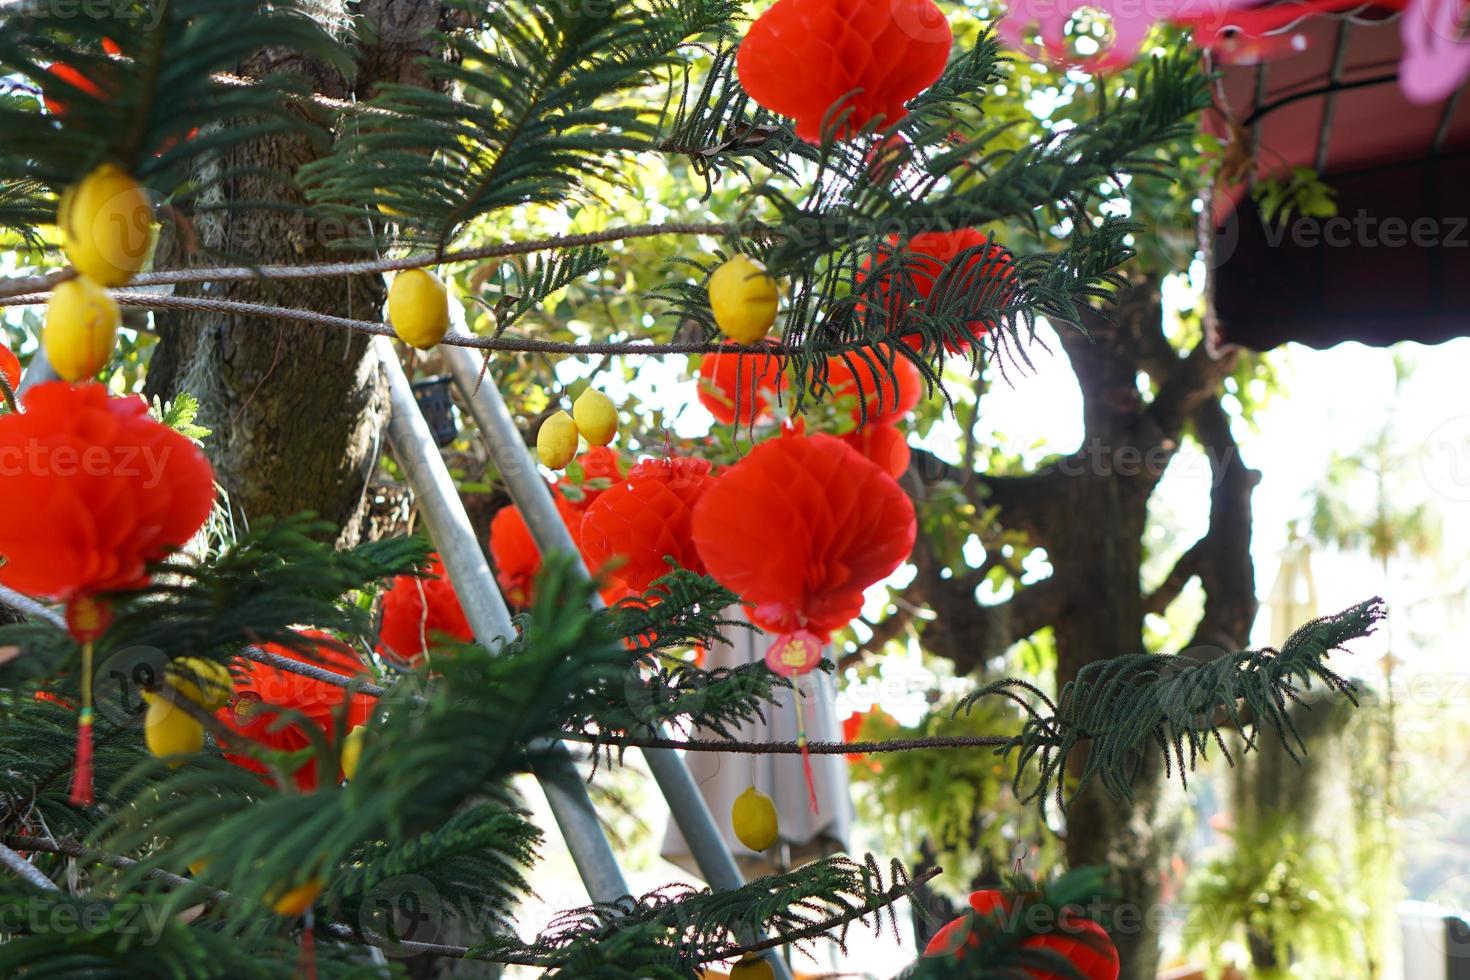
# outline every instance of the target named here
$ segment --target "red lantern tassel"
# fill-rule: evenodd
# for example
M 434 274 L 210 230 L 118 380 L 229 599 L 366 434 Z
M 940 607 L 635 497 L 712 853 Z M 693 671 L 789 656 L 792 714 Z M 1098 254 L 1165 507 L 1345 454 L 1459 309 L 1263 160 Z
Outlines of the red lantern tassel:
M 820 813 L 819 803 L 815 787 L 814 774 L 808 747 L 808 740 L 805 724 L 805 696 L 800 686 L 800 675 L 796 674 L 795 690 L 797 701 L 797 724 L 798 732 L 797 743 L 801 752 L 804 777 L 808 792 L 810 809 L 813 814 Z
M 83 644 L 82 657 L 82 705 L 78 714 L 77 742 L 73 780 L 70 793 L 70 801 L 73 805 L 90 806 L 95 802 L 93 788 L 93 750 L 92 727 L 93 718 L 92 697 L 93 643 L 89 640 Z
M 314 917 L 309 909 L 305 919 L 305 927 L 302 935 L 297 974 L 303 980 L 317 980 L 317 973 L 314 949 Z

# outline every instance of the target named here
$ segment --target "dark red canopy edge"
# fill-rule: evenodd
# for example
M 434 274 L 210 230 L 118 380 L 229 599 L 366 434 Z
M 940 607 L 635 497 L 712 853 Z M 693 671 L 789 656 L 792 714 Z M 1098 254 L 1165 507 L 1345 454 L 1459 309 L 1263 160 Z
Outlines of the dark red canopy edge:
M 1288 29 L 1305 36 L 1308 50 L 1257 66 L 1225 68 L 1217 99 L 1243 130 L 1254 136 L 1256 177 L 1285 173 L 1295 166 L 1313 167 L 1337 192 L 1338 216 L 1331 219 L 1293 218 L 1268 228 L 1243 187 L 1222 204 L 1216 239 L 1215 305 L 1219 323 L 1217 341 L 1263 350 L 1291 340 L 1321 348 L 1349 340 L 1383 346 L 1403 339 L 1434 343 L 1470 333 L 1470 102 L 1461 89 L 1440 105 L 1418 106 L 1405 101 L 1396 82 L 1401 47 L 1397 20 L 1365 8 L 1352 15 L 1310 18 Z M 1205 124 L 1218 131 L 1225 128 L 1219 115 Z

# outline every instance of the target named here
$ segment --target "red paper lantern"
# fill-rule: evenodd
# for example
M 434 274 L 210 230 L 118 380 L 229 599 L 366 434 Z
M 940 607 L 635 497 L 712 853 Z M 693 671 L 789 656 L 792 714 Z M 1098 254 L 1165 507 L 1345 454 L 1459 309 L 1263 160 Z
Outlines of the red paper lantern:
M 541 568 L 541 554 L 521 513 L 515 505 L 510 505 L 498 511 L 490 525 L 490 551 L 496 567 L 496 578 L 508 602 L 515 606 L 528 607 L 534 602 L 534 581 Z M 583 512 L 564 498 L 554 486 L 552 493 L 558 509 L 589 569 L 596 573 L 603 564 L 589 556 L 582 541 Z M 599 591 L 605 604 L 612 604 L 630 593 L 620 583 L 612 582 Z M 597 496 L 601 497 L 607 491 L 598 491 Z
M 474 641 L 473 632 L 437 554 L 432 556 L 427 578 L 409 575 L 396 576 L 382 598 L 382 621 L 377 650 L 416 663 L 436 640 L 465 643 Z
M 507 600 L 513 605 L 525 607 L 532 605 L 534 580 L 540 570 L 541 555 L 521 512 L 512 504 L 497 512 L 490 525 L 489 549 L 496 568 L 496 577 Z M 574 541 L 578 541 L 581 515 L 553 486 L 551 491 L 559 513 L 571 531 Z
M 911 456 L 911 451 L 902 433 L 890 423 L 869 425 L 842 436 L 843 441 L 854 448 L 866 458 L 881 467 L 888 475 L 896 480 L 907 470 Z
M 923 395 L 924 381 L 917 367 L 904 356 L 892 356 L 894 375 L 889 377 L 882 363 L 871 363 L 859 354 L 829 357 L 827 379 L 835 398 L 848 397 L 855 401 L 859 399 L 866 403 L 866 421 L 871 424 L 889 422 L 913 410 Z M 863 417 L 860 406 L 854 405 L 851 416 L 861 421 Z
M 643 593 L 653 581 L 669 572 L 665 557 L 672 557 L 682 567 L 701 573 L 705 570 L 690 535 L 692 513 L 710 483 L 710 463 L 693 457 L 673 456 L 643 461 L 634 466 L 623 483 L 605 492 L 586 512 L 582 526 L 582 547 L 590 567 L 611 567 L 611 573 L 632 592 Z
M 567 506 L 580 515 L 604 492 L 612 486 L 622 481 L 624 475 L 622 459 L 617 451 L 608 446 L 593 446 L 573 460 L 582 469 L 582 482 L 577 485 L 581 495 L 579 499 L 566 499 Z M 574 538 L 579 532 L 580 516 L 575 523 L 568 525 L 574 528 Z M 564 477 L 558 481 L 559 488 L 568 485 L 568 478 Z
M 771 414 L 772 397 L 778 390 L 781 379 L 781 363 L 775 355 L 719 352 L 703 356 L 699 369 L 698 400 L 720 423 L 728 425 L 738 422 L 740 426 L 747 427 Z
M 823 640 L 859 614 L 865 589 L 886 577 L 911 553 L 916 534 L 914 506 L 891 477 L 835 436 L 787 433 L 762 443 L 716 480 L 694 507 L 693 539 L 708 572 L 752 607 L 752 621 L 766 630 L 784 635 L 807 631 Z
M 900 253 L 884 257 L 885 261 L 902 262 L 912 279 L 912 287 L 921 305 L 927 302 L 940 282 L 945 282 L 945 292 L 958 291 L 969 293 L 966 302 L 978 306 L 1003 307 L 1013 299 L 1015 291 L 1014 258 L 1008 250 L 977 229 L 966 228 L 953 231 L 924 232 L 911 238 Z M 998 324 L 999 320 L 977 319 L 966 323 L 968 338 L 946 341 L 946 349 L 952 353 L 962 353 Z M 919 342 L 917 330 L 903 327 L 903 311 L 899 306 L 899 292 L 895 289 L 889 300 L 889 330 L 902 334 L 904 342 L 917 349 Z M 950 269 L 959 255 L 974 250 L 961 269 Z M 879 282 L 879 294 L 889 298 L 890 288 L 887 282 Z M 890 239 L 890 245 L 897 248 L 897 237 Z
M 1018 943 L 1021 948 L 1050 950 L 1065 957 L 1085 980 L 1117 980 L 1120 970 L 1120 960 L 1112 940 L 1100 925 L 1063 909 L 1057 928 L 1047 934 L 1029 936 Z M 970 894 L 969 903 L 975 913 L 954 920 L 943 927 L 932 937 L 925 950 L 925 956 L 952 955 L 962 960 L 967 952 L 981 946 L 981 938 L 976 929 L 985 926 L 984 919 L 995 912 L 1009 910 L 1011 900 L 1000 890 L 982 890 Z M 1033 980 L 1063 980 L 1062 975 L 1028 968 L 1024 973 Z
M 0 554 L 8 560 L 0 569 L 0 583 L 23 592 L 70 601 L 102 592 L 135 589 L 147 584 L 147 563 L 161 559 L 187 542 L 207 518 L 214 499 L 213 471 L 203 453 L 187 438 L 148 417 L 145 401 L 135 397 L 112 398 L 100 384 L 71 385 L 55 382 L 36 386 L 25 396 L 23 413 L 0 415 Z
M 736 68 L 741 84 L 754 100 L 769 110 L 796 119 L 796 133 L 813 144 L 821 140 L 824 118 L 840 140 L 848 138 L 870 123 L 888 129 L 906 117 L 905 103 L 941 77 L 953 43 L 950 27 L 940 8 L 930 0 L 779 0 L 752 24 L 737 52 Z
M 19 386 L 21 375 L 21 365 L 17 356 L 4 344 L 0 344 L 0 376 L 3 376 L 13 394 Z
M 103 89 L 96 83 L 76 69 L 64 63 L 56 62 L 47 67 L 46 72 L 50 75 L 71 87 L 95 98 L 103 98 L 105 94 Z M 69 104 L 57 96 L 44 94 L 48 88 L 55 92 L 60 92 L 62 86 L 48 85 L 42 81 L 43 104 L 48 113 L 59 116 L 65 116 L 69 109 Z
M 350 697 L 345 688 L 251 660 L 240 660 L 235 663 L 235 693 L 232 704 L 218 710 L 215 717 L 232 731 L 275 751 L 296 752 L 313 745 L 304 724 L 310 724 L 333 743 L 337 727 L 336 715 L 346 701 L 345 732 L 366 722 L 376 703 L 370 695 L 353 692 Z M 341 643 L 321 631 L 307 630 L 300 635 L 314 642 L 311 656 L 278 644 L 264 644 L 264 651 L 316 666 L 347 678 L 368 674 L 362 662 Z M 292 773 L 296 785 L 303 791 L 312 791 L 318 784 L 317 766 L 314 756 Z M 226 758 L 245 769 L 266 775 L 270 770 L 252 757 L 224 752 Z M 307 719 L 286 721 L 279 712 L 260 709 L 264 704 L 301 712 Z

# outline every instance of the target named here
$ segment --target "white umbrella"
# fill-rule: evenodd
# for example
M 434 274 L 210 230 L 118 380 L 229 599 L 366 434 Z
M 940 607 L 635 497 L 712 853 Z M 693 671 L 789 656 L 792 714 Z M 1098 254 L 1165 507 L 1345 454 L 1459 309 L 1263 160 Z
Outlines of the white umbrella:
M 748 877 L 781 871 L 848 848 L 853 814 L 845 755 L 812 755 L 811 762 L 819 812 L 811 811 L 801 755 L 747 755 L 730 753 L 686 752 L 686 762 L 735 857 Z M 774 800 L 778 815 L 780 835 L 776 845 L 764 852 L 753 852 L 736 838 L 729 818 L 735 799 L 751 785 Z M 800 676 L 808 736 L 811 741 L 841 741 L 841 726 L 836 716 L 834 687 L 831 675 L 817 672 Z M 795 692 L 783 689 L 774 704 L 765 707 L 766 722 L 756 721 L 731 729 L 738 741 L 797 741 Z M 729 644 L 717 644 L 707 653 L 706 668 L 729 667 L 762 660 L 773 638 L 759 631 L 732 625 L 723 632 Z M 662 856 L 697 875 L 698 871 L 678 827 L 670 820 L 661 850 Z M 718 733 L 695 729 L 693 737 L 720 738 Z

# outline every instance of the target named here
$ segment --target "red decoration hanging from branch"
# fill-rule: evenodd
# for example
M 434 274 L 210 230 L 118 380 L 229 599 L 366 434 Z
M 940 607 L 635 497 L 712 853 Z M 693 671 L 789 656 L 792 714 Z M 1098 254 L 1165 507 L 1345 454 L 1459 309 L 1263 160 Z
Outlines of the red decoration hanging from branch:
M 378 650 L 415 665 L 437 640 L 464 643 L 473 642 L 474 636 L 440 559 L 435 553 L 427 570 L 428 577 L 405 575 L 395 577 L 382 598 L 382 617 Z
M 142 398 L 111 398 L 105 386 L 90 384 L 75 386 L 57 382 L 37 386 L 24 399 L 25 412 L 0 415 L 0 552 L 0 585 L 67 603 L 66 624 L 82 648 L 81 691 L 72 803 L 92 804 L 92 646 L 110 622 L 110 609 L 99 594 L 140 588 L 148 583 L 147 566 L 183 546 L 206 520 L 214 499 L 213 471 L 201 451 L 185 437 L 150 418 Z
M 643 593 L 653 581 L 669 572 L 665 557 L 671 557 L 682 567 L 701 573 L 705 568 L 690 536 L 692 511 L 710 483 L 710 462 L 696 458 L 672 456 L 642 461 L 633 468 L 623 483 L 607 491 L 587 510 L 582 523 L 582 546 L 590 567 L 599 568 L 611 566 L 611 574 L 634 592 Z
M 146 404 L 137 397 L 114 398 L 98 383 L 75 386 L 55 382 L 37 386 L 26 395 L 23 413 L 0 416 L 0 527 L 1 583 L 20 592 L 66 601 L 103 592 L 137 589 L 147 584 L 147 563 L 161 559 L 187 542 L 207 518 L 214 499 L 213 470 L 201 451 L 187 438 L 148 417 Z
M 1021 939 L 1017 945 L 1024 949 L 1049 950 L 1066 958 L 1080 976 L 1089 980 L 1117 980 L 1120 970 L 1120 961 L 1116 948 L 1105 930 L 1095 922 L 1064 909 L 1055 930 Z M 968 951 L 979 947 L 982 942 L 980 933 L 987 925 L 987 917 L 1010 910 L 1013 900 L 1004 892 L 992 889 L 973 892 L 968 899 L 973 912 L 948 923 L 932 937 L 925 950 L 927 957 L 951 955 L 962 960 Z M 1024 973 L 1033 980 L 1063 980 L 1062 975 L 1028 968 Z
M 497 512 L 491 523 L 489 544 L 497 580 L 508 602 L 515 606 L 528 607 L 534 602 L 534 581 L 541 568 L 541 554 L 521 513 L 515 505 L 510 505 Z M 551 490 L 559 512 L 589 569 L 595 574 L 603 565 L 587 553 L 582 542 L 583 511 L 567 500 L 555 486 Z M 627 595 L 629 591 L 614 581 L 599 591 L 604 602 L 610 605 Z M 596 497 L 602 496 L 606 490 L 597 490 Z M 590 451 L 581 458 L 592 455 Z
M 941 9 L 929 0 L 779 0 L 752 24 L 737 53 L 736 67 L 741 84 L 756 102 L 775 113 L 795 118 L 797 135 L 808 142 L 820 142 L 825 119 L 838 139 L 847 139 L 869 124 L 888 129 L 906 117 L 905 103 L 940 78 L 953 45 L 950 27 Z
M 336 714 L 347 701 L 344 732 L 367 722 L 376 701 L 369 695 L 353 692 L 350 697 L 345 688 L 251 660 L 240 660 L 235 665 L 236 680 L 234 702 L 215 713 L 218 720 L 233 731 L 270 749 L 293 753 L 313 745 L 304 723 L 315 727 L 331 743 L 337 730 Z M 300 634 L 312 643 L 313 652 L 309 655 L 279 644 L 264 644 L 264 651 L 313 665 L 344 677 L 367 676 L 367 669 L 349 649 L 326 633 L 307 629 Z M 298 788 L 309 793 L 318 785 L 317 761 L 313 756 L 291 774 Z M 254 773 L 269 774 L 268 768 L 250 756 L 224 752 L 226 759 Z M 291 709 L 304 715 L 306 720 L 289 720 L 276 711 L 262 710 L 262 704 Z
M 720 352 L 704 356 L 699 367 L 698 399 L 717 421 L 726 425 L 737 423 L 742 427 L 747 427 L 771 414 L 771 403 L 781 381 L 781 366 L 777 357 L 772 355 Z
M 965 305 L 1001 307 L 1011 303 L 1015 293 L 1014 257 L 1011 252 L 978 229 L 965 228 L 952 231 L 927 232 L 916 235 L 903 245 L 903 253 L 888 261 L 902 261 L 912 279 L 912 287 L 921 308 L 928 303 L 938 287 L 944 295 L 965 294 Z M 900 290 L 890 287 L 886 274 L 877 289 L 889 304 L 888 319 L 890 331 L 901 334 L 905 343 L 915 348 L 919 346 L 918 328 L 905 327 L 903 320 L 906 312 L 900 305 Z M 997 317 L 970 320 L 966 325 L 967 338 L 945 341 L 946 351 L 961 354 L 1001 322 Z M 958 257 L 970 252 L 962 267 L 957 264 Z M 898 246 L 898 238 L 892 237 L 888 243 L 895 250 Z M 953 301 L 946 299 L 944 306 L 953 309 Z
M 828 358 L 828 380 L 834 398 L 848 398 L 866 403 L 866 423 L 870 425 L 890 422 L 913 410 L 924 394 L 924 381 L 917 367 L 905 357 L 880 351 L 878 356 L 892 356 L 893 377 L 889 376 L 883 363 L 872 363 L 856 353 Z M 856 421 L 864 422 L 862 408 L 855 404 L 851 414 Z
M 567 496 L 567 487 L 573 484 L 566 475 L 557 481 L 557 487 L 562 490 L 567 506 L 579 515 L 578 519 L 569 525 L 573 530 L 574 537 L 578 536 L 580 528 L 580 516 L 603 492 L 622 481 L 625 473 L 622 458 L 618 451 L 608 446 L 593 446 L 575 458 L 574 463 L 582 469 L 582 481 L 576 485 L 577 494 Z
M 806 629 L 823 641 L 860 613 L 864 590 L 889 575 L 911 552 L 917 531 L 913 504 L 888 474 L 835 436 L 787 433 L 761 444 L 718 478 L 694 508 L 693 539 L 708 572 L 752 607 L 752 620 L 767 631 L 784 634 Z

